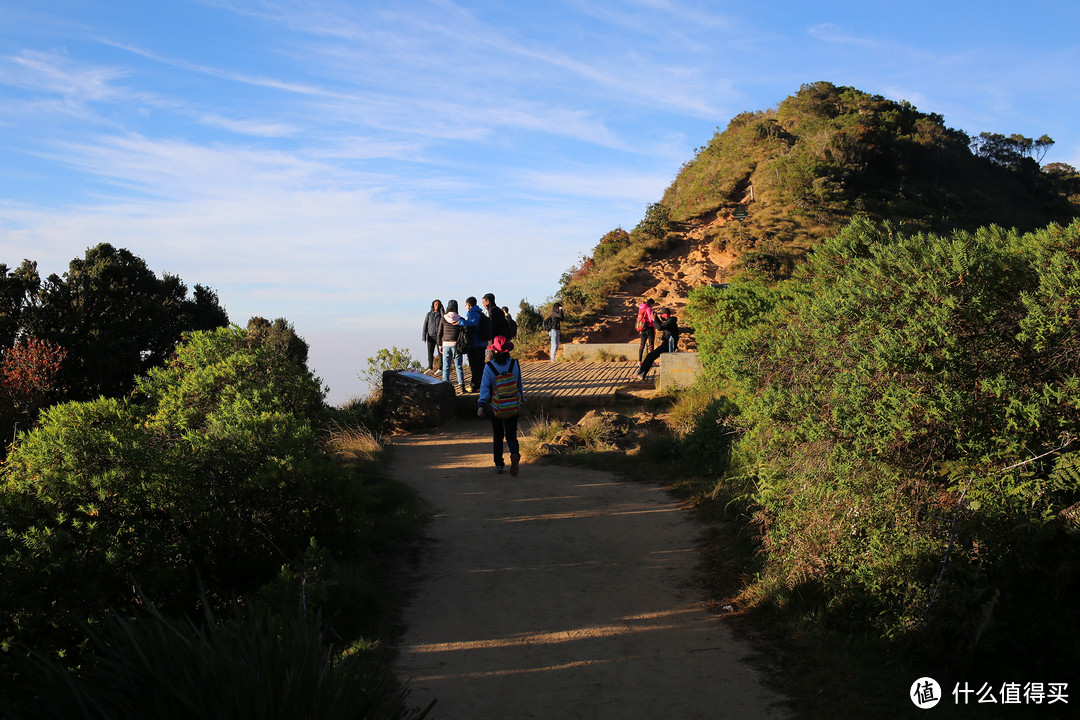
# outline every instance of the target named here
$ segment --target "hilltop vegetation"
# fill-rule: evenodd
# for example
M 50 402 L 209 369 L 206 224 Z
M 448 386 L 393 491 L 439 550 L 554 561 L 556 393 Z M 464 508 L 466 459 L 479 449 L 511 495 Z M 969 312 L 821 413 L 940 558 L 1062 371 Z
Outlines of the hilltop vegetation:
M 579 327 L 596 322 L 605 314 L 630 313 L 609 303 L 610 296 L 629 287 L 634 271 L 693 246 L 737 260 L 732 267 L 718 266 L 704 282 L 720 281 L 747 269 L 773 279 L 787 278 L 810 250 L 857 217 L 890 222 L 897 231 L 946 233 L 994 225 L 1028 231 L 1054 223 L 1067 224 L 1080 214 L 1080 174 L 1068 164 L 1038 165 L 1054 140 L 984 132 L 975 137 L 948 127 L 940 115 L 920 112 L 913 105 L 824 82 L 806 85 L 771 109 L 741 113 L 720 130 L 681 169 L 658 203 L 650 204 L 641 222 L 629 232 L 619 227 L 603 236 L 594 248 L 562 276 L 557 295 Z M 654 284 L 634 291 L 681 307 L 686 298 L 674 297 Z
M 685 164 L 661 199 L 675 222 L 713 213 L 730 216 L 740 207 L 747 213 L 742 223 L 721 227 L 712 239 L 740 252 L 773 247 L 800 253 L 839 231 L 854 216 L 888 220 L 904 232 L 945 232 L 994 224 L 1028 231 L 1052 222 L 1067 223 L 1080 209 L 1080 177 L 1065 165 L 1044 173 L 1037 161 L 1054 142 L 1046 136 L 1036 139 L 985 132 L 976 138 L 946 126 L 941 115 L 922 113 L 909 103 L 892 101 L 851 88 L 820 82 L 806 85 L 772 109 L 738 114 Z

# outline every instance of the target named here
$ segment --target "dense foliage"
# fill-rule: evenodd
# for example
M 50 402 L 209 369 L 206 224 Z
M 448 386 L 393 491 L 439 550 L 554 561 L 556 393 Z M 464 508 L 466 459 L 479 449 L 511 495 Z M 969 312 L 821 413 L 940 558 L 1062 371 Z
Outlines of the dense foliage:
M 5 352 L 23 338 L 38 338 L 63 349 L 66 356 L 55 378 L 55 393 L 64 400 L 84 400 L 102 395 L 117 397 L 131 390 L 138 375 L 165 362 L 184 332 L 222 327 L 229 321 L 214 292 L 198 284 L 189 298 L 187 286 L 177 277 L 166 273 L 159 278 L 142 260 L 129 251 L 103 243 L 86 251 L 85 257 L 73 259 L 63 277 L 54 274 L 42 281 L 33 262 L 27 261 L 11 273 L 6 266 L 0 264 L 0 354 Z
M 713 213 L 729 217 L 739 208 L 748 213 L 744 221 L 717 228 L 712 238 L 737 253 L 760 249 L 771 240 L 798 255 L 837 231 L 856 214 L 889 220 L 909 231 L 949 232 L 954 228 L 973 229 L 990 223 L 1032 229 L 1053 221 L 1066 223 L 1080 213 L 1075 197 L 1075 169 L 1065 166 L 1043 172 L 1036 161 L 1054 141 L 1044 135 L 1038 139 L 982 132 L 976 139 L 946 126 L 941 115 L 922 113 L 909 103 L 892 101 L 851 88 L 820 82 L 805 85 L 773 109 L 739 114 L 685 164 L 661 200 L 678 222 Z
M 348 471 L 323 452 L 315 423 L 326 414 L 320 383 L 296 356 L 298 344 L 288 339 L 292 331 L 258 335 L 259 321 L 254 332 L 233 327 L 192 333 L 167 364 L 138 379 L 135 396 L 62 403 L 44 410 L 39 427 L 21 437 L 2 469 L 0 559 L 6 579 L 0 592 L 0 638 L 57 650 L 70 647 L 82 636 L 82 623 L 95 623 L 111 608 L 124 614 L 148 600 L 168 612 L 193 608 L 203 587 L 211 603 L 227 607 L 239 597 L 249 597 L 276 577 L 282 566 L 302 561 L 312 541 L 336 554 L 361 552 L 373 517 L 384 511 L 390 520 L 400 499 Z
M 735 401 L 743 434 L 733 448 L 725 482 L 745 488 L 762 538 L 765 567 L 757 589 L 778 604 L 803 603 L 808 615 L 875 628 L 889 637 L 927 629 L 954 651 L 988 650 L 998 643 L 1040 648 L 1041 661 L 1080 656 L 1077 638 L 1060 632 L 1077 624 L 1074 596 L 1080 588 L 1080 523 L 1080 234 L 1080 222 L 1024 234 L 992 227 L 941 235 L 904 233 L 859 219 L 817 249 L 794 279 L 772 286 L 748 277 L 723 290 L 706 288 L 694 293 L 689 310 L 710 381 Z
M 67 351 L 49 342 L 30 337 L 17 341 L 0 356 L 0 449 L 13 439 L 18 429 L 28 429 L 36 419 L 38 411 L 54 400 L 57 375 Z

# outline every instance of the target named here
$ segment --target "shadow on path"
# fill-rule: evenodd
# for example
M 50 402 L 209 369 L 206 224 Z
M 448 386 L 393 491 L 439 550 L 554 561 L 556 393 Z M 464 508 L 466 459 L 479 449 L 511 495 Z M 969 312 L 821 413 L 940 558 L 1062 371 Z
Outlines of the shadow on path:
M 435 513 L 427 534 L 433 542 L 419 566 L 412 600 L 404 615 L 407 629 L 400 646 L 396 672 L 412 683 L 414 704 L 437 700 L 435 718 L 786 718 L 780 699 L 760 685 L 755 672 L 742 660 L 749 651 L 703 607 L 701 592 L 692 582 L 701 528 L 679 504 L 651 484 L 617 482 L 609 473 L 566 467 L 523 465 L 519 477 L 494 474 L 486 423 L 464 421 L 436 434 L 395 438 L 394 474 L 417 490 Z

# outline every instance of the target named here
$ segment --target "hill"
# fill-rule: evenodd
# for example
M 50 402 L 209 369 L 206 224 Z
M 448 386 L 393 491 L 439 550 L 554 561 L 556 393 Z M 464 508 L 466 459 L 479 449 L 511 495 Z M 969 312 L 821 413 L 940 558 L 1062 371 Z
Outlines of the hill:
M 920 112 L 912 105 L 825 82 L 808 84 L 772 109 L 741 113 L 695 153 L 633 232 L 617 228 L 603 237 L 590 255 L 562 276 L 558 296 L 577 326 L 572 338 L 592 342 L 615 341 L 633 338 L 633 307 L 645 296 L 680 311 L 691 287 L 725 280 L 738 272 L 753 270 L 773 279 L 785 278 L 810 250 L 858 216 L 888 221 L 904 232 L 945 232 L 994 224 L 1028 231 L 1055 222 L 1066 224 L 1080 214 L 1080 173 L 1061 162 L 1041 167 L 1039 163 L 1054 140 L 984 132 L 976 138 L 946 126 L 942 115 Z

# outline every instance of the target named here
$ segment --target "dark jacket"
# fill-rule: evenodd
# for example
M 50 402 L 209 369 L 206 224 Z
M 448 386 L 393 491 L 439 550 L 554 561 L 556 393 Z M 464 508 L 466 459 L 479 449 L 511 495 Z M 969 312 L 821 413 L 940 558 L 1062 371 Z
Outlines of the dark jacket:
M 662 319 L 659 315 L 656 314 L 653 325 L 662 333 L 658 347 L 662 347 L 666 350 L 673 350 L 677 348 L 680 331 L 677 321 L 677 318 L 673 315 L 669 315 L 666 320 Z
M 505 315 L 500 307 L 493 306 L 488 309 L 489 316 L 491 320 L 492 330 L 492 338 L 499 336 L 510 338 L 511 336 L 510 328 Z
M 439 347 L 441 347 L 446 343 L 456 344 L 459 333 L 463 331 L 464 326 L 460 324 L 461 316 L 454 312 L 447 312 L 442 316 L 436 338 Z
M 443 313 L 432 310 L 426 314 L 422 331 L 422 341 L 425 342 L 429 340 L 436 340 L 438 336 L 439 327 L 441 323 Z

